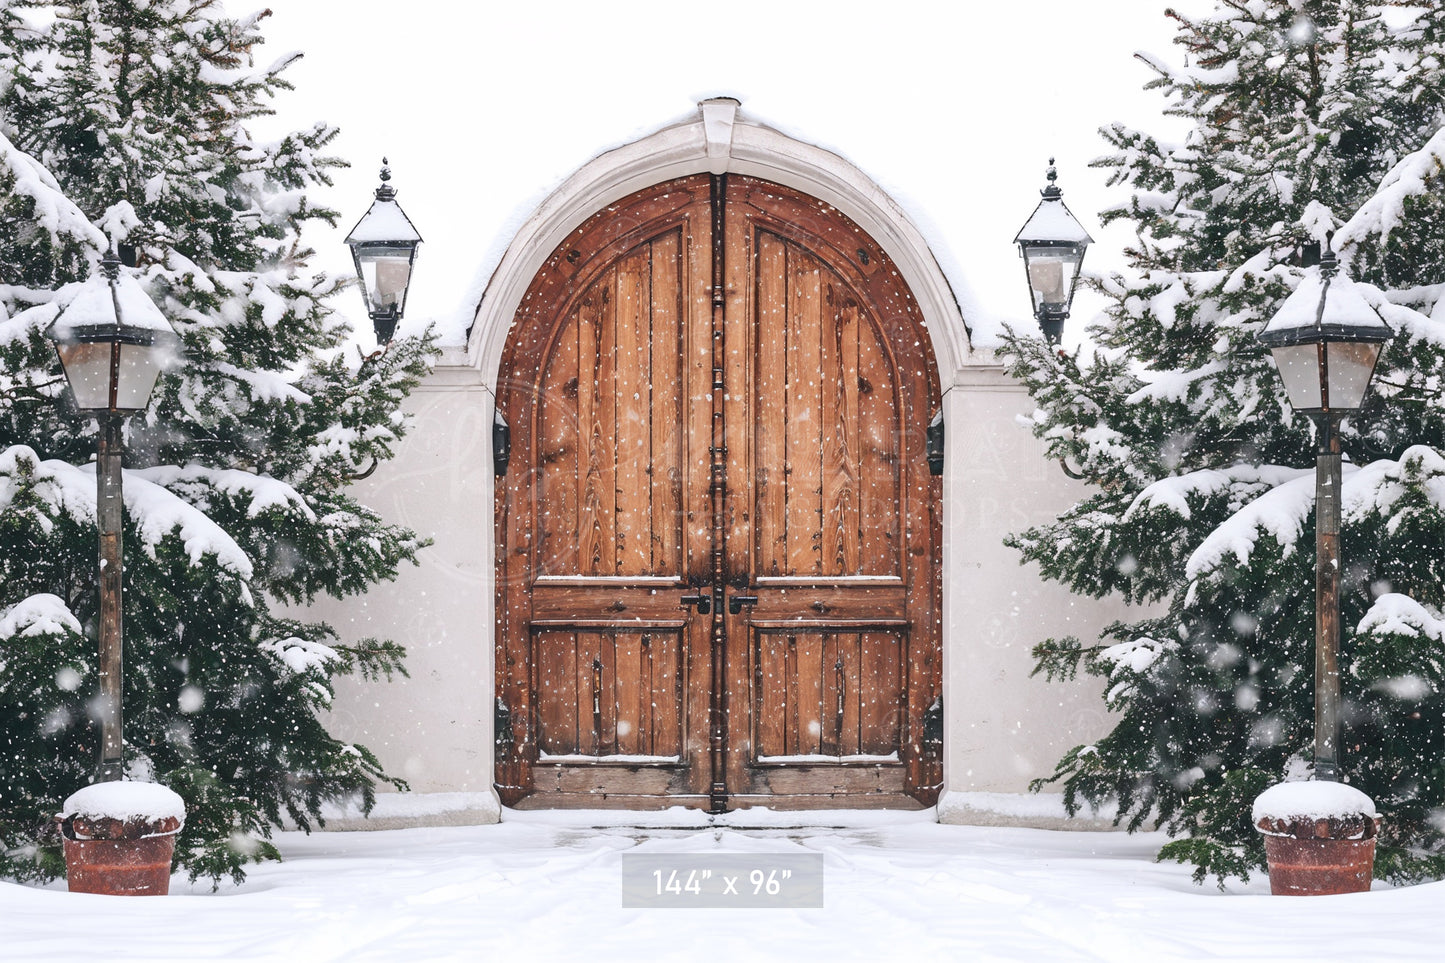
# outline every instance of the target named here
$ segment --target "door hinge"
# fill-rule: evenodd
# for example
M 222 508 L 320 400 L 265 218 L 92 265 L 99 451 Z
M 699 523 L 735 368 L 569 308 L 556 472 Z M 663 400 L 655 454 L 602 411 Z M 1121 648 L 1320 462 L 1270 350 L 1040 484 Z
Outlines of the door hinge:
M 925 710 L 923 717 L 923 749 L 926 754 L 936 756 L 941 754 L 944 738 L 944 712 L 941 695 L 936 697 L 932 704 Z
M 943 413 L 941 408 L 929 423 L 926 432 L 926 451 L 930 474 L 936 476 L 942 476 L 944 465 L 945 435 L 945 426 Z
M 499 410 L 494 412 L 494 420 L 492 428 L 492 454 L 495 476 L 505 476 L 510 458 L 511 439 L 509 426 Z
M 495 707 L 494 742 L 496 754 L 499 759 L 506 759 L 511 757 L 515 739 L 512 722 L 512 713 L 503 698 L 497 698 Z

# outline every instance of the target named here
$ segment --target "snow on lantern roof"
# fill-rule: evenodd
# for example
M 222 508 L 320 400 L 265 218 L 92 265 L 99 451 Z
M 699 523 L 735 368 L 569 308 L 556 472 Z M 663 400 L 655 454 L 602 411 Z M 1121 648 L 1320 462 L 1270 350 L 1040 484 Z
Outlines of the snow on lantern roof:
M 396 191 L 388 183 L 391 177 L 389 167 L 383 166 L 381 173 L 382 185 L 376 189 L 374 202 L 348 235 L 344 243 L 348 245 L 398 243 L 402 245 L 414 245 L 423 241 L 419 233 L 396 201 Z
M 1014 239 L 1014 243 L 1038 241 L 1085 245 L 1093 243 L 1093 239 L 1068 209 L 1059 196 L 1045 196 Z
M 92 340 L 94 335 L 109 330 L 121 341 L 139 340 L 143 343 L 150 343 L 158 332 L 174 337 L 174 330 L 169 321 L 147 294 L 134 276 L 119 272 L 119 262 L 108 259 L 102 261 L 100 270 L 93 273 L 64 304 L 48 331 L 48 336 L 56 341 Z
M 346 238 L 346 244 L 398 241 L 410 243 L 420 242 L 422 238 L 393 197 L 377 198 Z
M 1259 334 L 1259 340 L 1267 346 L 1274 347 L 1324 340 L 1383 341 L 1393 336 L 1393 331 L 1381 318 L 1352 281 L 1338 272 L 1336 256 L 1327 247 L 1318 269 L 1306 275 Z

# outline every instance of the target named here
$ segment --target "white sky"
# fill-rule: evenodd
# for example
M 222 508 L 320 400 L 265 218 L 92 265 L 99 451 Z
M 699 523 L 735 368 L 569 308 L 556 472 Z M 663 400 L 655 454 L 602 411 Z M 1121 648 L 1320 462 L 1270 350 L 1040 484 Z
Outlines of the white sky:
M 848 157 L 903 205 L 924 233 L 965 305 L 975 305 L 985 328 L 999 319 L 1032 324 L 1027 292 L 1012 239 L 1037 202 L 1048 157 L 1056 154 L 1066 202 L 1096 239 L 1085 265 L 1095 270 L 1119 267 L 1128 229 L 1100 230 L 1096 211 L 1121 195 L 1104 190 L 1104 173 L 1085 166 L 1106 148 L 1096 128 L 1116 120 L 1157 132 L 1180 132 L 1179 121 L 1162 119 L 1163 97 L 1141 89 L 1153 74 L 1131 54 L 1144 49 L 1179 63 L 1165 0 L 1037 0 L 1029 4 L 752 0 L 709 5 L 636 0 L 456 4 L 455 0 L 415 0 L 401 5 L 366 1 L 270 0 L 263 62 L 297 48 L 307 55 L 287 72 L 297 89 L 277 100 L 279 120 L 289 130 L 323 119 L 342 128 L 332 150 L 354 163 L 322 199 L 343 212 L 338 231 L 309 235 L 326 271 L 351 272 L 343 237 L 369 204 L 381 156 L 390 157 L 398 199 L 423 237 L 406 321 L 470 319 L 474 299 L 520 224 L 559 183 L 596 154 L 694 114 L 698 100 L 723 94 L 738 97 L 745 115 Z M 369 330 L 358 294 L 343 304 L 361 330 Z M 1207 0 L 1175 1 L 1186 9 L 1209 8 Z M 1074 327 L 1093 310 L 1081 297 Z M 251 9 L 238 0 L 227 1 L 236 16 Z

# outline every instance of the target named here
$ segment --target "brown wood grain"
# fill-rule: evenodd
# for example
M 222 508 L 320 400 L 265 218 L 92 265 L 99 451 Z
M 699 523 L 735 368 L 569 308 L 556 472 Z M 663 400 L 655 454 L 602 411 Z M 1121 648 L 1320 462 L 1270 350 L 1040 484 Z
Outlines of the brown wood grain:
M 788 297 L 787 402 L 785 411 L 779 413 L 774 405 L 770 410 L 783 418 L 782 430 L 786 436 L 787 566 L 786 575 L 821 574 L 822 445 L 821 396 L 822 287 L 819 264 L 795 245 L 788 250 Z
M 539 565 L 541 574 L 574 574 L 578 572 L 578 509 L 577 492 L 579 434 L 577 333 L 575 324 L 554 343 L 539 393 L 540 449 L 538 453 L 539 521 L 542 537 Z
M 615 575 L 651 575 L 651 486 L 647 471 L 651 463 L 652 418 L 655 414 L 651 401 L 650 341 L 651 337 L 651 245 L 645 245 L 627 255 L 618 263 L 615 306 L 615 345 L 612 353 L 616 381 L 611 393 L 615 458 Z
M 788 406 L 788 284 L 786 247 L 782 239 L 768 233 L 758 236 L 757 303 L 755 329 L 755 425 L 751 439 L 744 437 L 738 440 L 745 445 L 750 439 L 756 448 L 755 554 L 758 565 L 753 577 L 788 575 L 787 509 L 788 505 L 787 440 L 783 419 Z
M 936 797 L 940 763 L 921 749 L 921 713 L 939 690 L 940 488 L 927 473 L 922 432 L 939 401 L 937 376 L 921 314 L 886 253 L 836 209 L 785 187 L 731 174 L 726 179 L 723 291 L 713 291 L 709 179 L 695 176 L 645 190 L 591 217 L 558 245 L 525 296 L 503 357 L 497 402 L 514 430 L 513 467 L 497 489 L 497 692 L 515 711 L 516 744 L 497 761 L 497 787 L 509 805 L 644 804 L 654 796 L 703 804 L 714 776 L 708 746 L 710 704 L 726 708 L 724 782 L 740 804 L 914 806 Z M 715 551 L 726 583 L 710 616 L 680 605 L 682 594 L 711 594 Z M 834 764 L 761 764 L 758 757 L 822 754 Z M 667 764 L 619 765 L 606 759 L 612 754 L 679 759 Z M 725 601 L 731 595 L 756 596 L 757 603 L 729 616 Z M 712 693 L 714 651 L 723 653 L 720 694 Z M 713 502 L 713 461 L 720 461 L 721 498 Z M 537 763 L 538 750 L 577 761 Z M 895 752 L 897 764 L 861 761 Z M 727 643 L 710 644 L 719 619 Z
M 650 573 L 657 575 L 682 575 L 683 504 L 681 372 L 684 348 L 682 327 L 683 309 L 681 231 L 674 230 L 652 242 L 650 290 L 650 336 L 646 346 L 649 352 L 650 448 L 646 471 L 650 493 Z

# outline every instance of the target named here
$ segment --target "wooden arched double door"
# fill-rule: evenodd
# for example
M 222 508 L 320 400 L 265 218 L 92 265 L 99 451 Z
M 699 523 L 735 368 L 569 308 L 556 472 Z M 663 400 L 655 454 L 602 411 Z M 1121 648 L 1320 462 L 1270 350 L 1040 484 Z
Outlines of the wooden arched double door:
M 497 786 L 504 803 L 527 806 L 862 807 L 931 805 L 940 781 L 940 708 L 940 487 L 927 468 L 925 430 L 940 401 L 936 369 L 919 309 L 887 255 L 846 216 L 814 199 L 769 182 L 733 175 L 699 175 L 648 188 L 600 211 L 567 237 L 536 275 L 518 311 L 502 361 L 497 401 L 511 437 L 510 465 L 497 487 Z

